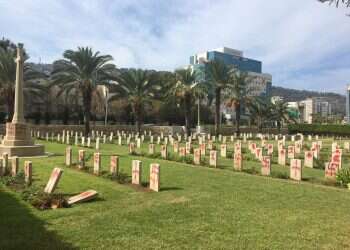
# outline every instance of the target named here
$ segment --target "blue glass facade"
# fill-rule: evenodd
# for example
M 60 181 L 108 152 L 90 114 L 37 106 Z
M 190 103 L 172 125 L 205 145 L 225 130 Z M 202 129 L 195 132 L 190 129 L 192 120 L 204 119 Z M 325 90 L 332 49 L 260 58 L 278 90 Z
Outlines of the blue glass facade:
M 206 61 L 210 61 L 217 60 L 221 61 L 226 64 L 234 67 L 243 72 L 249 72 L 249 74 L 257 78 L 257 80 L 250 84 L 250 91 L 251 95 L 258 96 L 262 96 L 269 97 L 271 94 L 272 84 L 270 75 L 262 73 L 262 62 L 257 60 L 246 58 L 243 56 L 243 52 L 228 48 L 225 47 L 201 53 L 200 53 L 190 57 L 190 63 L 194 69 L 198 70 L 203 73 L 198 78 L 205 80 L 206 77 L 207 67 Z
M 262 63 L 259 61 L 247 58 L 224 53 L 216 51 L 210 51 L 208 52 L 207 53 L 207 59 L 210 61 L 217 59 L 215 60 L 220 60 L 224 62 L 224 63 L 228 65 L 232 65 L 239 69 L 239 70 L 244 71 L 259 73 L 262 73 Z M 194 56 L 190 56 L 190 64 L 192 65 L 196 64 L 194 60 Z
M 226 64 L 229 65 L 233 65 L 242 71 L 246 71 L 258 73 L 262 73 L 262 63 L 256 60 L 248 59 L 249 58 L 240 57 L 215 51 L 209 51 L 211 52 L 207 52 L 207 57 L 209 61 L 217 59 L 222 61 Z

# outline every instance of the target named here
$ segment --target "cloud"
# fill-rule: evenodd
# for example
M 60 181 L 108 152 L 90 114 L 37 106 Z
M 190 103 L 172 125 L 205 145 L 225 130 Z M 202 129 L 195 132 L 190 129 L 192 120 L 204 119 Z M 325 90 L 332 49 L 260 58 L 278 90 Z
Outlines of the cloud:
M 263 61 L 263 71 L 273 74 L 273 84 L 293 88 L 320 90 L 330 90 L 341 92 L 345 89 L 345 84 L 350 82 L 348 69 L 350 65 L 350 18 L 346 16 L 347 10 L 330 7 L 315 0 L 293 0 L 275 1 L 253 0 L 249 1 L 231 0 L 195 0 L 191 1 L 181 0 L 166 1 L 162 0 L 132 0 L 128 1 L 118 0 L 111 1 L 103 0 L 98 1 L 92 0 L 79 1 L 67 0 L 17 0 L 10 1 L 0 0 L 0 28 L 2 35 L 16 42 L 24 42 L 32 61 L 50 62 L 60 58 L 64 50 L 73 49 L 79 46 L 92 46 L 94 49 L 113 56 L 118 67 L 138 67 L 170 70 L 187 64 L 189 56 L 197 52 L 222 46 L 243 50 L 246 56 Z

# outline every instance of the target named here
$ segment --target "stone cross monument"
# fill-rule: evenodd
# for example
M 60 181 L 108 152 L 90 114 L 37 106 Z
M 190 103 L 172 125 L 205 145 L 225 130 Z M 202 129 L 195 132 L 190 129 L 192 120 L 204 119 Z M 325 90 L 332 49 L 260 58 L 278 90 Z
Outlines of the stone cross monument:
M 13 117 L 12 122 L 6 124 L 6 135 L 3 141 L 0 145 L 0 154 L 7 153 L 11 156 L 35 156 L 44 155 L 45 151 L 43 145 L 34 145 L 34 142 L 31 137 L 29 128 L 25 122 L 24 118 L 23 105 L 23 85 L 24 63 L 23 48 L 23 44 L 18 44 L 17 51 L 17 57 L 16 62 L 17 66 L 16 71 L 15 99 L 14 113 Z

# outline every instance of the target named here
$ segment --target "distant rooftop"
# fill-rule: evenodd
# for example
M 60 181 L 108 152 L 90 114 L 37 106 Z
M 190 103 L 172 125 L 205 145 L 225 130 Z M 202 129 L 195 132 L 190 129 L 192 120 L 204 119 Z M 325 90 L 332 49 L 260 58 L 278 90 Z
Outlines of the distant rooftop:
M 243 57 L 243 51 L 238 50 L 226 47 L 221 47 L 219 48 L 214 49 L 211 51 L 215 51 L 223 53 L 232 55 L 240 57 Z

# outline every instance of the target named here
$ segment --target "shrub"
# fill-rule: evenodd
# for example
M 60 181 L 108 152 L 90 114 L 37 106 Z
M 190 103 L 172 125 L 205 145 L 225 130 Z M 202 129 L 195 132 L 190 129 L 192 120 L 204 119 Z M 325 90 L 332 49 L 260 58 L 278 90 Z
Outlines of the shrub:
M 0 183 L 1 183 L 6 186 L 10 186 L 15 189 L 19 189 L 24 188 L 25 185 L 24 174 L 23 172 L 19 172 L 16 176 L 13 177 L 8 175 L 4 176 L 1 178 L 0 179 Z
M 343 168 L 339 170 L 336 177 L 337 182 L 342 186 L 346 187 L 350 182 L 350 168 Z
M 21 193 L 22 198 L 33 206 L 41 210 L 43 210 L 53 208 L 67 207 L 69 206 L 67 202 L 67 201 L 62 194 L 48 194 L 42 191 L 42 187 L 31 186 L 31 187 L 24 189 Z
M 291 134 L 301 133 L 306 134 L 311 134 L 341 136 L 350 136 L 350 127 L 349 125 L 345 125 L 325 124 L 327 125 L 319 124 L 291 124 L 289 125 L 288 126 L 288 132 Z

